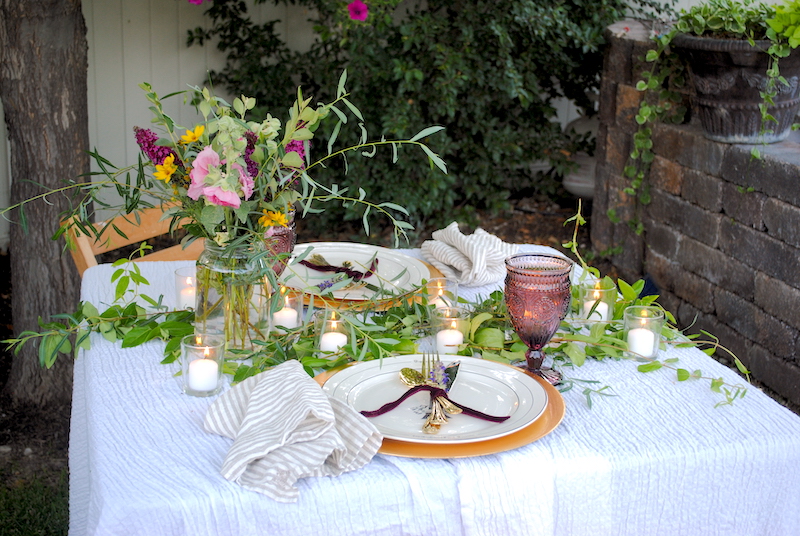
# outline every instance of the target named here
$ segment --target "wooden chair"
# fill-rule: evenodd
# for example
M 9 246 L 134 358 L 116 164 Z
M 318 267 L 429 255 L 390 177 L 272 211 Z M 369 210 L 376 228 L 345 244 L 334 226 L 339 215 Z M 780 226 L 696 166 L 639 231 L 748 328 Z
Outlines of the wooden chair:
M 143 210 L 138 213 L 140 223 L 137 224 L 136 216 L 132 214 L 118 216 L 107 221 L 93 224 L 98 231 L 110 223 L 122 231 L 127 238 L 120 235 L 110 226 L 97 241 L 94 236 L 87 236 L 72 224 L 65 232 L 73 260 L 81 277 L 87 268 L 98 265 L 96 256 L 105 253 L 110 252 L 131 244 L 137 244 L 148 239 L 167 234 L 170 226 L 170 218 L 162 219 L 163 213 L 170 205 L 156 207 Z M 198 239 L 185 248 L 180 244 L 133 259 L 137 261 L 196 260 L 204 249 L 204 239 Z M 178 222 L 178 228 L 182 227 L 182 222 Z

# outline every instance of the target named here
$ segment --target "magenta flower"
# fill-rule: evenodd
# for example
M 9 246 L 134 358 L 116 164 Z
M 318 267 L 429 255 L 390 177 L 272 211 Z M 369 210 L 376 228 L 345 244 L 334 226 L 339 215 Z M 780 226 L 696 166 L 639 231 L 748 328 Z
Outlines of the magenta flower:
M 349 15 L 352 20 L 365 21 L 368 15 L 368 8 L 366 4 L 360 0 L 355 0 L 347 6 L 349 13 Z
M 137 126 L 134 129 L 136 141 L 144 155 L 155 165 L 162 165 L 166 157 L 173 153 L 175 159 L 175 163 L 181 167 L 184 167 L 177 156 L 171 148 L 157 145 L 158 135 L 154 132 L 148 129 L 143 129 Z
M 204 0 L 188 0 L 189 3 L 196 5 L 201 5 L 203 1 Z

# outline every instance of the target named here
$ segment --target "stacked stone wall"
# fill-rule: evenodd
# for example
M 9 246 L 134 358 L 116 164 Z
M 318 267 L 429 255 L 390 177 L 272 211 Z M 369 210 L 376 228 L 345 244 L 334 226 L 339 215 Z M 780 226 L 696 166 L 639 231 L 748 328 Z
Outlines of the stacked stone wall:
M 626 21 L 610 26 L 601 87 L 595 195 L 592 218 L 592 245 L 597 252 L 608 253 L 623 278 L 630 281 L 649 274 L 660 290 L 660 302 L 675 315 L 681 327 L 693 332 L 704 330 L 714 334 L 748 366 L 755 379 L 796 404 L 800 404 L 800 276 L 800 134 L 794 132 L 787 141 L 758 148 L 763 159 L 752 159 L 750 146 L 722 144 L 704 138 L 697 124 L 655 125 L 653 135 L 655 157 L 649 174 L 650 204 L 642 206 L 622 191 L 630 184 L 623 172 L 638 125 L 634 119 L 642 94 L 635 87 L 646 50 L 650 47 L 647 28 L 637 21 Z M 637 217 L 644 223 L 644 231 L 637 235 L 626 222 Z M 613 222 L 608 215 L 610 209 L 616 215 Z

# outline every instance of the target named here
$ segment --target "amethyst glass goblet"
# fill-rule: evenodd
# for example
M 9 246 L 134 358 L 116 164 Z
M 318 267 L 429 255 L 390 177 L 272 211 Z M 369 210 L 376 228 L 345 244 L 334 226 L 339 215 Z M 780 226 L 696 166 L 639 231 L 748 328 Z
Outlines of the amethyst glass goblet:
M 570 284 L 570 277 L 572 262 L 562 257 L 544 254 L 517 254 L 506 259 L 505 300 L 508 312 L 514 329 L 521 339 L 528 347 L 526 354 L 526 361 L 518 366 L 542 377 L 551 383 L 556 384 L 561 380 L 561 376 L 557 371 L 542 367 L 544 356 L 543 348 L 550 340 L 569 309 L 571 297 Z

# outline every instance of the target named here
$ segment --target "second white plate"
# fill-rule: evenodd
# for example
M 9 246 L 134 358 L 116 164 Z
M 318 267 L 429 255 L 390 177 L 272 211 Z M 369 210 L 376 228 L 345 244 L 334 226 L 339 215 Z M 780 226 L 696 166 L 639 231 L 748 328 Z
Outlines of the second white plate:
M 430 271 L 424 263 L 417 259 L 384 247 L 353 243 L 321 242 L 299 244 L 295 246 L 292 260 L 281 277 L 282 282 L 289 287 L 320 293 L 314 286 L 332 278 L 335 274 L 316 271 L 297 263 L 292 264 L 295 258 L 311 248 L 310 254 L 321 254 L 331 265 L 340 266 L 347 261 L 351 262 L 355 270 L 366 272 L 374 258 L 378 258 L 378 265 L 375 274 L 363 279 L 364 283 L 384 290 L 387 294 L 376 295 L 376 291 L 366 286 L 358 286 L 354 288 L 345 288 L 332 292 L 332 297 L 339 300 L 348 300 L 363 301 L 403 295 L 421 286 L 423 279 L 430 279 Z
M 431 399 L 427 392 L 416 393 L 394 409 L 370 420 L 386 438 L 410 442 L 434 444 L 465 443 L 488 440 L 508 435 L 525 427 L 542 415 L 548 403 L 547 393 L 541 385 L 522 371 L 496 362 L 461 356 L 447 356 L 461 361 L 461 367 L 449 394 L 451 399 L 471 408 L 495 416 L 511 416 L 507 421 L 496 423 L 461 414 L 448 416 L 449 420 L 435 436 L 421 432 Z M 411 355 L 388 358 L 355 364 L 339 372 L 325 382 L 323 388 L 328 395 L 346 402 L 357 411 L 375 410 L 387 403 L 397 399 L 409 389 L 399 380 L 399 371 L 404 367 L 421 368 L 421 355 Z

